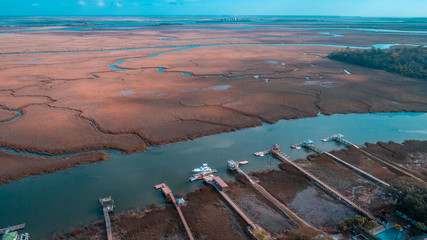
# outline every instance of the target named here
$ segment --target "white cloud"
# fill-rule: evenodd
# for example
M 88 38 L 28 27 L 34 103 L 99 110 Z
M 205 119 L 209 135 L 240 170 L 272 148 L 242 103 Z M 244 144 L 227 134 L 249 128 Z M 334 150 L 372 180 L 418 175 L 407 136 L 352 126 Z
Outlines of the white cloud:
M 39 4 L 37 3 L 33 3 L 32 6 L 39 6 Z
M 78 3 L 79 5 L 84 6 L 86 5 L 86 2 L 82 0 L 79 0 Z
M 115 2 L 115 6 L 120 8 L 121 7 L 123 6 L 121 3 L 117 2 Z
M 97 3 L 98 7 L 104 7 L 105 5 L 104 1 L 102 0 L 98 0 L 98 5 Z

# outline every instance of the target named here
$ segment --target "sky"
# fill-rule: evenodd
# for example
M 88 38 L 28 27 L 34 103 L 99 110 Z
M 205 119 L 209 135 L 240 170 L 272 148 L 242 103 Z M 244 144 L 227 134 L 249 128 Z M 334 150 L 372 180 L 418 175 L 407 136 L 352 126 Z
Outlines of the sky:
M 86 15 L 90 16 L 95 15 L 140 15 L 144 16 L 155 15 L 271 15 L 349 16 L 376 17 L 427 17 L 427 0 L 1 0 L 0 15 L 3 16 L 18 15 L 43 16 L 53 16 L 70 15 L 75 16 Z

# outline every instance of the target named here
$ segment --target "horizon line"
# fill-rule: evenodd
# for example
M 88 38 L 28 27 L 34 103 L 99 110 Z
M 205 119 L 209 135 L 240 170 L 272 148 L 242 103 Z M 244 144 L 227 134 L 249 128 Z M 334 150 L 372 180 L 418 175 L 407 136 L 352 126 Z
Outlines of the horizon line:
M 407 19 L 427 19 L 427 17 L 417 17 L 411 16 L 413 17 L 398 16 L 400 17 L 392 16 L 361 16 L 339 15 L 274 15 L 252 14 L 237 14 L 233 15 L 229 14 L 199 14 L 201 15 L 193 14 L 183 14 L 175 15 L 171 14 L 153 15 L 133 15 L 111 14 L 103 15 L 105 14 L 83 15 L 74 14 L 66 15 L 22 15 L 13 14 L 11 15 L 0 15 L 0 18 L 5 17 L 296 17 L 301 18 L 305 17 L 316 18 L 372 18 L 384 18 Z

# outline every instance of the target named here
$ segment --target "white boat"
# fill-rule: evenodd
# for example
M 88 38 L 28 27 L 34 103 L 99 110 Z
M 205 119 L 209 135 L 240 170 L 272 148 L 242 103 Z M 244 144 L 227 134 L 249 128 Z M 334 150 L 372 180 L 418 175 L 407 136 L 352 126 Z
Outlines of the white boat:
M 196 173 L 201 173 L 209 171 L 211 171 L 213 170 L 209 167 L 208 166 L 205 162 L 201 167 L 193 169 L 193 172 Z
M 255 152 L 254 155 L 257 156 L 261 157 L 269 154 L 271 152 L 269 150 L 265 150 L 267 151 Z
M 191 182 L 199 180 L 202 180 L 204 176 L 209 175 L 210 175 L 217 172 L 217 170 L 215 169 L 211 169 L 211 170 L 199 173 L 192 174 L 194 175 L 188 179 Z

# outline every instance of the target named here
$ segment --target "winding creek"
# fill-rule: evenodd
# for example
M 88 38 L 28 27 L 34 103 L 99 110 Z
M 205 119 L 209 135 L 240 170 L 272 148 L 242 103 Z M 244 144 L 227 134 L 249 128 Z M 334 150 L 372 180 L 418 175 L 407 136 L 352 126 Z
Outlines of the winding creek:
M 0 123 L 8 123 L 16 120 L 20 118 L 23 114 L 24 113 L 20 110 L 11 110 L 7 109 L 0 105 L 0 109 L 3 110 L 13 112 L 15 112 L 17 115 L 11 119 L 3 121 L 0 121 Z
M 30 232 L 33 238 L 45 237 L 56 231 L 69 230 L 74 227 L 90 223 L 103 217 L 97 198 L 111 195 L 116 203 L 116 214 L 135 208 L 143 208 L 152 203 L 163 204 L 164 200 L 159 191 L 153 190 L 153 185 L 166 181 L 175 193 L 183 193 L 202 185 L 202 183 L 188 183 L 187 180 L 192 169 L 205 162 L 218 170 L 218 175 L 226 179 L 234 179 L 226 171 L 226 159 L 242 160 L 247 159 L 250 163 L 242 168 L 247 172 L 277 167 L 278 161 L 269 157 L 259 158 L 253 157 L 253 152 L 263 150 L 274 143 L 281 145 L 283 149 L 293 159 L 305 157 L 308 152 L 292 150 L 288 147 L 308 137 L 327 150 L 338 149 L 342 147 L 334 143 L 322 143 L 321 139 L 336 133 L 342 133 L 352 142 L 359 144 L 366 142 L 387 141 L 391 140 L 401 142 L 406 139 L 427 139 L 427 113 L 381 113 L 379 114 L 355 114 L 324 116 L 291 120 L 283 120 L 278 123 L 200 138 L 192 141 L 171 144 L 160 147 L 154 147 L 144 153 L 126 154 L 108 150 L 111 157 L 110 161 L 87 165 L 49 174 L 32 177 L 0 186 L 0 226 L 14 225 L 23 222 L 27 224 L 26 230 Z
M 180 51 L 197 48 L 205 47 L 228 46 L 314 46 L 327 47 L 340 48 L 363 49 L 377 48 L 382 49 L 388 49 L 394 46 L 419 46 L 421 45 L 409 44 L 400 44 L 396 43 L 390 44 L 375 44 L 368 47 L 354 46 L 343 45 L 325 44 L 290 44 L 280 43 L 276 44 L 270 43 L 272 44 L 254 43 L 223 43 L 219 44 L 194 45 L 175 46 L 171 46 L 168 48 L 179 48 L 173 50 L 160 52 L 146 56 L 142 57 L 137 57 L 127 58 L 121 59 L 114 63 L 108 67 L 118 71 L 126 71 L 131 69 L 121 68 L 117 66 L 127 60 L 136 59 L 141 59 L 153 57 L 163 54 L 167 53 Z M 125 49 L 128 50 L 153 49 L 157 47 L 151 47 L 149 48 L 143 48 Z M 191 76 L 191 73 L 184 73 L 182 75 Z M 17 54 L 30 54 L 28 53 L 14 53 Z M 267 61 L 267 63 L 271 63 L 273 61 Z M 63 52 L 54 52 L 57 53 L 65 53 Z M 116 50 L 120 52 L 120 49 Z M 47 51 L 42 53 L 48 53 Z M 304 55 L 308 55 L 305 52 Z M 9 53 L 4 55 L 10 55 Z M 166 48 L 164 47 L 158 47 L 161 48 Z M 426 45 L 422 47 L 427 47 Z M 108 49 L 104 51 L 109 51 Z M 102 51 L 104 50 L 97 50 Z M 98 51 L 94 50 L 92 51 Z
M 34 239 L 46 237 L 57 231 L 64 231 L 102 219 L 102 213 L 98 202 L 99 198 L 111 195 L 116 203 L 116 215 L 132 209 L 146 207 L 152 203 L 163 204 L 164 200 L 160 192 L 153 190 L 154 185 L 166 181 L 175 193 L 185 193 L 203 184 L 186 182 L 192 169 L 206 162 L 218 170 L 218 175 L 225 179 L 232 180 L 234 176 L 226 172 L 226 159 L 249 160 L 249 164 L 241 168 L 247 172 L 277 167 L 278 161 L 270 157 L 254 158 L 253 152 L 263 150 L 276 142 L 293 159 L 304 158 L 309 152 L 292 150 L 288 147 L 304 139 L 309 138 L 326 150 L 338 149 L 343 147 L 334 143 L 324 143 L 320 140 L 335 133 L 342 133 L 351 141 L 357 144 L 366 142 L 389 141 L 401 142 L 407 139 L 427 140 L 427 113 L 380 113 L 378 114 L 339 114 L 331 116 L 320 115 L 314 118 L 306 118 L 294 120 L 283 120 L 278 123 L 200 138 L 192 141 L 171 144 L 160 147 L 154 147 L 145 153 L 125 154 L 115 151 L 107 151 L 111 157 L 109 161 L 77 167 L 49 174 L 32 177 L 0 186 L 0 226 L 16 225 L 25 221 L 27 230 Z M 127 60 L 153 57 L 163 54 L 201 47 L 228 46 L 320 46 L 324 47 L 366 49 L 373 47 L 384 49 L 400 45 L 417 46 L 410 44 L 378 44 L 368 47 L 322 44 L 313 44 L 224 43 L 218 44 L 147 47 L 70 51 L 42 52 L 0 53 L 0 55 L 41 54 L 57 54 L 126 51 L 149 49 L 165 49 L 149 56 L 120 59 L 108 67 L 117 71 L 131 70 L 117 66 Z M 334 28 L 296 28 L 265 26 L 246 26 L 217 28 L 211 27 L 137 27 L 118 29 L 109 29 L 81 27 L 50 29 L 45 31 L 121 31 L 151 29 L 254 29 L 259 28 L 317 30 L 351 30 L 367 32 L 398 33 L 425 35 L 427 31 L 405 31 L 381 29 Z M 341 33 L 320 32 L 318 36 L 300 36 L 309 38 L 320 37 L 342 37 Z M 18 152 L 0 148 L 3 151 L 40 157 L 44 155 Z M 46 30 L 23 30 L 21 31 L 1 31 L 0 33 L 37 32 Z M 212 86 L 210 90 L 227 90 L 229 85 Z M 22 116 L 22 111 L 14 111 L 19 115 L 5 122 L 11 122 Z M 164 41 L 180 41 L 178 37 L 167 37 Z M 215 77 L 232 78 L 241 78 L 246 76 L 227 76 L 221 75 Z M 130 89 L 121 94 L 133 94 Z M 164 72 L 166 68 L 158 68 L 159 73 Z M 192 76 L 192 73 L 182 72 L 183 75 Z M 97 74 L 91 73 L 94 79 L 98 78 Z M 279 63 L 270 61 L 271 65 Z M 279 36 L 276 38 L 288 38 Z

